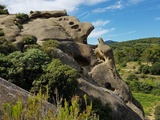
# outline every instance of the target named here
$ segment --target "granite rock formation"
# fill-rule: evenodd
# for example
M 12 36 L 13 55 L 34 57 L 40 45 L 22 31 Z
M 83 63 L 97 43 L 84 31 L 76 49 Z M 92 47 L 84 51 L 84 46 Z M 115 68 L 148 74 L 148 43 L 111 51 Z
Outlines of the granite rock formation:
M 82 75 L 78 79 L 80 92 L 86 93 L 87 95 L 91 97 L 100 99 L 104 104 L 109 103 L 113 109 L 112 118 L 114 120 L 145 120 L 143 109 L 139 103 L 139 102 L 135 100 L 130 91 L 128 87 L 119 75 L 116 69 L 113 56 L 112 49 L 104 43 L 103 38 L 98 38 L 99 44 L 97 45 L 87 45 L 87 38 L 90 33 L 94 28 L 90 23 L 86 22 L 87 23 L 82 23 L 76 18 L 72 16 L 68 16 L 66 11 L 61 11 L 32 11 L 31 14 L 20 22 L 16 22 L 20 20 L 15 20 L 16 15 L 0 15 L 0 27 L 4 32 L 4 36 L 8 40 L 12 41 L 18 45 L 23 49 L 23 45 L 21 46 L 21 42 L 22 36 L 29 35 L 33 36 L 38 44 L 43 45 L 43 41 L 51 39 L 57 40 L 59 42 L 59 46 L 57 49 L 57 55 L 62 62 L 76 69 Z M 0 93 L 0 101 L 1 105 L 4 100 L 5 100 L 1 92 Z M 0 78 L 0 89 L 1 90 L 3 82 Z M 12 94 L 12 99 L 14 99 L 14 93 L 10 93 Z M 24 94 L 28 94 L 25 91 Z M 23 91 L 22 89 L 18 91 Z

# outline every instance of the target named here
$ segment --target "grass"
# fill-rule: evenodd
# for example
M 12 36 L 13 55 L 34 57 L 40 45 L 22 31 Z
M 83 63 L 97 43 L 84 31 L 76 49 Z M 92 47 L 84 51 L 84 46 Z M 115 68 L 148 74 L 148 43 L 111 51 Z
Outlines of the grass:
M 138 93 L 133 92 L 133 96 L 140 102 L 143 107 L 144 111 L 146 115 L 150 115 L 154 107 L 155 106 L 159 104 L 160 104 L 160 96 L 155 96 L 150 94 Z

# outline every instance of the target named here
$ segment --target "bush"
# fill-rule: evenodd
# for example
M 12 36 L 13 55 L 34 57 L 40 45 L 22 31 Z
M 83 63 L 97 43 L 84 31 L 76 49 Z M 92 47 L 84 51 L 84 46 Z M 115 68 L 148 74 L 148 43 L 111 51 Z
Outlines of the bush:
M 160 96 L 160 89 L 158 89 L 154 88 L 153 90 L 152 88 L 151 94 L 158 96 Z
M 4 109 L 3 110 L 2 120 L 99 120 L 99 119 L 96 114 L 93 113 L 92 106 L 92 102 L 88 105 L 87 103 L 85 107 L 86 109 L 82 111 L 81 112 L 80 105 L 80 100 L 78 96 L 76 96 L 72 97 L 71 102 L 71 104 L 64 99 L 60 99 L 55 105 L 57 107 L 47 107 L 44 105 L 48 103 L 44 102 L 46 101 L 48 95 L 45 95 L 40 92 L 35 96 L 29 97 L 27 102 L 24 104 L 22 103 L 23 101 L 19 99 L 16 103 L 5 103 L 3 106 Z M 86 97 L 84 97 L 84 98 L 86 102 Z M 64 102 L 64 103 L 62 102 L 63 100 Z
M 153 88 L 153 86 L 149 84 L 144 82 L 132 81 L 128 83 L 129 87 L 131 90 L 131 91 L 138 92 L 147 93 L 147 94 L 151 93 L 151 92 Z
M 7 55 L 17 50 L 19 49 L 13 44 L 9 41 L 5 40 L 7 39 L 1 38 L 0 39 L 0 53 L 2 53 L 6 55 Z
M 140 73 L 146 74 L 150 73 L 150 66 L 146 65 L 141 65 L 139 69 Z
M 152 93 L 151 92 L 153 88 L 154 87 L 149 84 L 144 82 L 141 82 L 140 85 L 140 92 L 150 94 L 148 93 Z
M 159 105 L 157 106 L 156 106 L 154 114 L 155 116 L 155 120 L 160 120 L 160 105 Z
M 28 18 L 28 15 L 23 13 L 18 13 L 17 15 L 16 13 L 16 18 L 20 19 L 24 19 Z
M 138 80 L 137 76 L 134 74 L 130 74 L 127 76 L 127 80 L 132 80 L 130 81 L 137 80 Z
M 9 14 L 8 10 L 6 8 L 4 5 L 0 5 L 0 14 Z
M 136 81 L 132 81 L 128 83 L 129 87 L 131 90 L 131 91 L 140 92 L 140 82 Z
M 160 62 L 157 62 L 153 64 L 150 70 L 151 74 L 154 75 L 160 75 Z
M 45 91 L 45 86 L 48 85 L 49 89 L 49 94 L 51 98 L 55 96 L 55 89 L 58 89 L 60 95 L 66 98 L 70 98 L 75 92 L 75 91 L 77 88 L 77 82 L 76 78 L 78 77 L 78 72 L 74 69 L 66 65 L 62 64 L 62 62 L 61 61 L 57 59 L 53 59 L 52 62 L 47 65 L 44 69 L 44 74 L 41 75 L 39 79 L 34 81 L 33 83 L 32 92 L 38 92 L 38 91 L 42 86 L 42 90 Z
M 10 61 L 12 64 L 12 66 L 10 66 L 11 70 L 10 68 L 8 76 L 10 77 L 6 78 L 15 84 L 27 90 L 30 90 L 31 86 L 32 88 L 32 83 L 34 79 L 39 78 L 40 74 L 44 73 L 43 72 L 43 68 L 42 66 L 47 64 L 49 61 L 49 57 L 44 53 L 41 50 L 37 49 L 30 49 L 23 53 L 19 51 L 14 52 L 8 55 L 7 57 Z
M 51 58 L 55 58 L 56 56 L 56 52 L 55 47 L 56 49 L 59 45 L 59 43 L 55 40 L 48 40 L 43 42 L 43 47 L 42 45 L 41 50 L 48 54 L 49 57 Z
M 37 40 L 37 38 L 31 35 L 27 35 L 22 38 L 22 42 L 25 44 L 35 44 Z

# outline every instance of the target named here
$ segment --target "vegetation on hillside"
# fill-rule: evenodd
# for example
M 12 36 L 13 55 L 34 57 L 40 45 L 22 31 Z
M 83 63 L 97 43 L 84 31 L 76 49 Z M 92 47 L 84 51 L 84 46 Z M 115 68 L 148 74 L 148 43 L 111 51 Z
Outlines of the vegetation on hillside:
M 13 103 L 5 103 L 3 106 L 3 111 L 2 120 L 99 120 L 98 116 L 95 114 L 92 108 L 92 103 L 91 101 L 88 105 L 86 95 L 83 96 L 83 100 L 85 101 L 85 109 L 83 110 L 81 110 L 80 102 L 80 98 L 77 96 L 73 96 L 70 103 L 65 100 L 66 99 L 60 99 L 62 98 L 56 100 L 56 104 L 54 104 L 54 107 L 52 105 L 48 106 L 45 102 L 48 98 L 48 94 L 42 94 L 41 89 L 40 92 L 35 96 L 31 96 L 29 97 L 27 102 L 24 104 L 22 100 L 19 99 L 17 102 Z M 54 108 L 55 107 L 57 108 L 57 112 Z M 65 102 L 62 102 L 63 101 Z
M 147 38 L 143 39 L 135 40 L 130 41 L 122 42 L 111 44 L 110 45 L 114 52 L 114 55 L 116 63 L 122 65 L 126 63 L 131 61 L 135 61 L 142 62 L 147 64 L 151 63 L 160 62 L 160 38 Z
M 134 40 L 123 42 L 121 42 L 108 45 L 113 49 L 115 61 L 116 63 L 117 69 L 123 80 L 127 83 L 131 90 L 133 92 L 136 99 L 141 102 L 141 103 L 144 108 L 146 114 L 149 115 L 152 111 L 153 106 L 157 106 L 157 101 L 160 100 L 160 38 L 143 38 L 145 39 Z
M 69 113 L 74 111 L 74 116 L 76 113 L 77 119 L 81 119 L 81 117 L 86 117 L 87 120 L 91 117 L 87 118 L 88 114 L 89 114 L 87 110 L 91 111 L 91 108 L 86 108 L 85 112 L 82 112 L 82 114 L 78 114 L 81 107 L 84 109 L 79 102 L 81 97 L 72 97 L 76 101 L 72 101 L 76 108 L 72 109 L 79 110 L 77 111 L 70 110 L 73 108 L 71 97 L 74 96 L 77 89 L 77 78 L 79 77 L 79 73 L 75 69 L 68 66 L 62 63 L 56 56 L 56 49 L 58 46 L 58 42 L 55 40 L 48 40 L 43 42 L 43 46 L 36 45 L 36 39 L 32 36 L 24 36 L 21 41 L 22 45 L 23 46 L 19 47 L 3 38 L 0 38 L 0 77 L 1 77 L 33 93 L 37 94 L 41 88 L 42 93 L 48 92 L 48 101 L 53 103 L 56 98 L 55 90 L 58 90 L 59 94 L 62 98 L 62 105 L 58 113 L 62 115 L 67 114 L 67 118 L 73 116 Z M 94 100 L 92 104 L 94 113 L 98 115 L 101 120 L 109 120 L 111 117 L 112 108 L 108 105 L 103 105 L 99 100 Z M 31 108 L 19 108 L 22 101 L 18 101 L 17 105 L 11 105 L 7 106 L 6 112 L 12 111 L 13 113 L 6 113 L 5 120 L 16 116 L 15 120 L 19 120 L 19 117 L 25 116 L 23 112 L 27 112 L 25 110 Z M 32 111 L 28 111 L 29 112 L 27 117 L 34 117 Z M 22 110 L 18 113 L 14 113 L 14 109 Z M 39 104 L 34 107 L 35 110 L 39 109 Z M 38 112 L 36 114 L 40 115 Z M 45 88 L 48 86 L 48 89 Z M 59 119 L 55 118 L 54 120 Z M 21 114 L 19 115 L 16 114 Z

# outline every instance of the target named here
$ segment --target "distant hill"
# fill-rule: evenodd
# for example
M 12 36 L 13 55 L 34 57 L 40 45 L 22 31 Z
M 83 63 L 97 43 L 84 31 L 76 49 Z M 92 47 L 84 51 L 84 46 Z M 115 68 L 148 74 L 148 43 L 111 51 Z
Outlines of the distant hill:
M 116 43 L 118 42 L 112 40 L 108 40 L 104 42 L 107 44 L 111 44 Z

